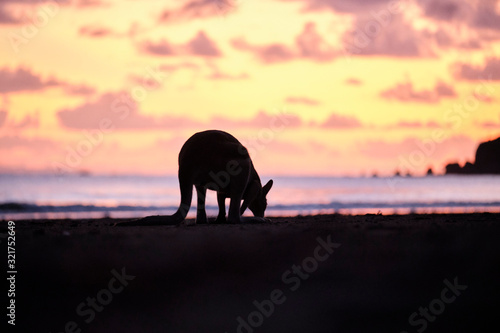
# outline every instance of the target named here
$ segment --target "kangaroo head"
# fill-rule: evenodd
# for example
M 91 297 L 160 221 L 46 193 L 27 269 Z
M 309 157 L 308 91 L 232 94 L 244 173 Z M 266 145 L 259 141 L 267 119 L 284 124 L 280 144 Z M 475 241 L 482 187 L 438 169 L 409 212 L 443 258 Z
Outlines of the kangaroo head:
M 264 213 L 267 207 L 267 199 L 266 197 L 271 188 L 273 184 L 273 180 L 269 180 L 262 188 L 260 188 L 254 200 L 250 202 L 249 206 L 248 207 L 256 217 L 264 217 Z

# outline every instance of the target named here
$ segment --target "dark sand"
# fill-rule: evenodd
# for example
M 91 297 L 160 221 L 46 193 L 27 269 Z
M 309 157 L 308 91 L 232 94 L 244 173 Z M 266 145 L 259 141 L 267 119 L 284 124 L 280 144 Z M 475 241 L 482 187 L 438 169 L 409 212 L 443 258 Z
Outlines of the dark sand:
M 18 332 L 112 332 L 410 332 L 423 331 L 426 322 L 425 332 L 497 332 L 499 327 L 500 295 L 500 214 L 464 214 L 463 215 L 353 216 L 338 215 L 284 218 L 273 218 L 271 224 L 134 227 L 113 227 L 117 220 L 108 219 L 94 220 L 16 221 L 17 280 L 16 285 L 16 327 Z M 111 284 L 117 294 L 108 291 L 113 269 L 120 273 L 123 267 L 127 275 L 135 276 L 122 291 L 120 283 Z M 254 312 L 258 309 L 252 302 L 270 300 L 273 289 L 273 297 L 279 302 L 268 317 Z M 409 322 L 410 315 L 431 304 L 439 314 L 426 320 L 418 314 L 412 327 Z M 322 248 L 316 252 L 324 261 L 312 260 L 319 243 L 318 238 L 340 244 L 330 255 Z M 443 294 L 450 304 L 441 301 L 446 279 L 453 284 L 456 277 L 458 284 L 468 286 L 456 296 L 449 290 Z M 95 312 L 86 301 L 97 296 L 107 304 Z M 291 271 L 293 265 L 301 265 L 308 264 L 309 274 L 301 273 L 304 280 Z M 256 328 L 240 326 L 237 319 L 240 315 L 248 323 L 248 315 Z M 82 316 L 75 311 L 83 301 Z M 2 252 L 6 253 L 6 243 L 2 237 Z M 6 223 L 2 223 L 2 232 L 6 233 Z

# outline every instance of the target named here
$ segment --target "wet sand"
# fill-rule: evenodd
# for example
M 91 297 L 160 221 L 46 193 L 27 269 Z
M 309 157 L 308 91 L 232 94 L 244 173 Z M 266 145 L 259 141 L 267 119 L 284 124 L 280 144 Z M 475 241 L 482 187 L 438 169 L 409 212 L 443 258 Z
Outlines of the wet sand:
M 500 325 L 497 320 L 500 301 L 500 214 L 437 215 L 367 215 L 357 216 L 329 215 L 282 218 L 272 218 L 272 224 L 117 227 L 114 219 L 16 221 L 16 327 L 18 332 L 231 332 L 467 332 L 492 331 Z M 4 236 L 7 229 L 5 221 L 1 226 Z M 2 252 L 6 253 L 6 245 L 2 238 Z

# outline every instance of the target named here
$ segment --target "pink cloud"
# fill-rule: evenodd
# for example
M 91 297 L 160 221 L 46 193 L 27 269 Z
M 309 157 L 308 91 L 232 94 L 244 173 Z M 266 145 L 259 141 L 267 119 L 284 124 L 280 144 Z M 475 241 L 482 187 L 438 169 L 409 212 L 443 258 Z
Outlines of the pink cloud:
M 113 31 L 108 28 L 97 26 L 82 26 L 79 30 L 79 34 L 82 36 L 94 37 L 95 38 L 104 37 L 109 36 L 114 34 Z
M 332 60 L 337 56 L 337 52 L 329 45 L 317 31 L 314 23 L 309 22 L 304 25 L 303 31 L 295 38 L 295 44 L 290 46 L 280 43 L 274 43 L 263 45 L 258 45 L 249 43 L 243 38 L 239 38 L 232 40 L 231 44 L 236 49 L 252 53 L 261 61 L 265 63 L 273 63 L 284 62 L 299 59 L 308 59 L 319 62 Z
M 331 60 L 336 57 L 336 53 L 333 49 L 323 38 L 317 31 L 314 22 L 307 22 L 304 27 L 302 33 L 296 37 L 296 43 L 299 53 L 302 58 L 308 58 L 319 61 L 326 61 Z
M 262 45 L 262 46 L 250 44 L 246 40 L 242 38 L 238 38 L 231 41 L 231 45 L 236 49 L 243 51 L 248 51 L 255 54 L 262 62 L 267 63 L 285 62 L 293 59 L 294 57 L 293 51 L 286 46 L 282 44 L 274 43 L 276 44 Z
M 7 118 L 8 112 L 5 110 L 0 110 L 0 127 L 2 127 L 5 122 L 6 118 Z
M 108 127 L 118 130 L 137 130 L 160 129 L 195 128 L 203 127 L 210 128 L 259 128 L 294 127 L 302 125 L 301 119 L 296 115 L 283 112 L 276 114 L 270 114 L 260 110 L 255 116 L 245 119 L 235 119 L 219 116 L 214 116 L 206 124 L 186 116 L 175 116 L 171 115 L 155 116 L 144 115 L 140 111 L 138 105 L 132 97 L 127 92 L 111 92 L 99 96 L 76 107 L 59 110 L 57 113 L 60 123 L 67 128 L 76 129 L 98 129 L 104 124 Z
M 354 20 L 353 27 L 342 36 L 344 54 L 348 56 L 352 55 L 365 56 L 375 55 L 395 57 L 430 57 L 434 55 L 427 34 L 422 31 L 417 31 L 410 22 L 405 21 L 400 15 L 392 15 L 387 23 L 381 24 L 371 16 L 361 15 Z
M 171 23 L 181 21 L 189 21 L 195 19 L 202 19 L 209 18 L 226 14 L 236 9 L 236 0 L 192 0 L 185 3 L 181 6 L 175 9 L 165 9 L 160 15 L 158 21 L 162 23 Z
M 57 87 L 64 89 L 68 94 L 87 95 L 94 93 L 96 90 L 91 87 L 81 84 L 79 85 L 66 82 L 53 78 L 49 78 L 45 79 L 34 73 L 29 69 L 22 67 L 15 69 L 10 69 L 6 68 L 0 69 L 0 93 L 11 93 L 27 91 L 40 91 L 48 88 Z
M 249 78 L 250 77 L 247 73 L 233 74 L 226 73 L 221 71 L 217 69 L 218 70 L 214 70 L 211 74 L 207 76 L 207 79 L 212 80 L 244 80 Z
M 199 31 L 197 35 L 193 39 L 186 44 L 190 54 L 195 55 L 207 57 L 217 57 L 221 55 L 221 53 L 216 44 L 210 39 L 208 37 L 205 32 Z
M 97 129 L 104 126 L 122 130 L 135 130 L 158 129 L 192 126 L 198 125 L 200 123 L 190 118 L 179 116 L 169 116 L 155 117 L 141 114 L 136 101 L 127 92 L 118 92 L 116 93 L 106 93 L 91 101 L 86 102 L 76 107 L 58 111 L 57 115 L 61 123 L 66 127 L 76 129 Z
M 364 83 L 360 80 L 356 78 L 348 78 L 345 82 L 346 84 L 358 86 L 363 84 Z
M 6 68 L 0 69 L 0 93 L 6 93 L 22 91 L 32 91 L 41 90 L 45 88 L 50 87 L 57 86 L 61 84 L 60 82 L 54 79 L 43 79 L 37 75 L 31 72 L 31 70 L 21 67 L 14 70 Z
M 82 8 L 92 8 L 97 7 L 108 6 L 108 4 L 106 1 L 98 0 L 77 0 L 72 3 L 77 7 Z
M 176 54 L 176 51 L 174 46 L 164 39 L 157 42 L 149 41 L 145 41 L 141 42 L 138 46 L 140 51 L 147 54 L 151 55 L 160 56 L 172 56 Z
M 15 16 L 6 8 L 0 2 L 0 25 L 5 24 L 3 25 L 12 24 L 18 24 L 22 23 L 22 20 Z
M 466 20 L 474 10 L 474 9 L 470 4 L 465 1 L 461 0 L 425 0 L 420 2 L 423 9 L 424 15 L 430 18 L 441 21 L 449 22 L 455 20 Z
M 491 121 L 486 121 L 488 122 L 484 122 L 479 124 L 477 124 L 481 127 L 485 129 L 500 129 L 500 121 L 499 123 Z
M 390 129 L 411 129 L 430 128 L 443 128 L 437 122 L 433 121 L 428 121 L 427 123 L 416 121 L 401 121 L 393 125 L 388 126 L 387 128 Z
M 320 104 L 321 103 L 317 100 L 306 97 L 300 96 L 290 96 L 286 98 L 285 102 L 293 104 L 302 104 L 310 106 L 316 106 Z
M 48 139 L 35 137 L 36 138 L 30 138 L 18 136 L 4 136 L 0 138 L 0 150 L 8 150 L 18 148 L 27 148 L 39 152 L 43 150 L 55 147 L 55 142 Z
M 489 95 L 481 94 L 477 92 L 472 92 L 472 94 L 471 95 L 478 100 L 485 103 L 491 103 L 495 101 L 496 99 L 493 97 Z
M 199 31 L 191 40 L 184 44 L 178 45 L 172 44 L 165 39 L 162 39 L 156 42 L 146 40 L 139 43 L 137 46 L 140 52 L 143 53 L 156 56 L 182 56 L 189 55 L 205 57 L 220 57 L 222 54 L 217 45 L 214 41 L 210 39 L 204 31 Z
M 385 5 L 387 7 L 387 0 L 352 0 L 348 1 L 342 0 L 283 0 L 286 1 L 290 1 L 303 2 L 305 5 L 304 9 L 308 11 L 312 11 L 328 9 L 340 13 L 360 13 L 381 8 Z
M 498 1 L 482 1 L 477 8 L 474 18 L 472 23 L 474 27 L 496 31 L 500 31 L 500 16 L 497 9 L 498 5 Z
M 439 102 L 441 98 L 448 98 L 456 96 L 456 92 L 452 86 L 440 81 L 437 82 L 435 86 L 432 90 L 423 90 L 419 91 L 415 90 L 412 83 L 408 81 L 409 82 L 403 83 L 399 83 L 394 87 L 381 92 L 380 96 L 386 99 L 392 99 L 404 102 L 433 103 Z
M 32 115 L 26 115 L 23 119 L 18 122 L 16 122 L 10 121 L 5 123 L 5 126 L 12 129 L 36 128 L 38 128 L 40 124 L 40 120 L 39 113 L 36 113 Z
M 455 77 L 461 79 L 468 80 L 472 81 L 485 79 L 497 81 L 500 80 L 500 58 L 491 57 L 486 59 L 484 66 L 476 66 L 468 64 L 460 63 L 455 64 L 453 69 Z
M 87 96 L 92 95 L 96 93 L 96 89 L 92 87 L 88 86 L 84 84 L 79 84 L 81 85 L 67 85 L 65 88 L 65 92 L 71 95 L 82 95 Z
M 362 127 L 362 123 L 355 117 L 351 116 L 340 115 L 338 114 L 332 113 L 320 126 L 324 128 L 341 129 L 349 129 L 358 128 Z

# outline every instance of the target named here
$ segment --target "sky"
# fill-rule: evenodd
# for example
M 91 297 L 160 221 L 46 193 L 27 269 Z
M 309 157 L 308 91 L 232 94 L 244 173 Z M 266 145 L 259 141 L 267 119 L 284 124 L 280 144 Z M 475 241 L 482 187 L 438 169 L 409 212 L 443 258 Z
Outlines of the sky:
M 0 173 L 25 172 L 123 174 L 176 175 L 178 151 L 193 133 L 209 129 L 220 129 L 233 134 L 249 149 L 258 173 L 268 175 L 352 176 L 389 175 L 398 172 L 422 175 L 431 167 L 435 173 L 443 173 L 446 163 L 473 161 L 478 143 L 500 137 L 500 2 L 495 0 L 167 0 L 62 0 L 56 1 L 0 0 Z

